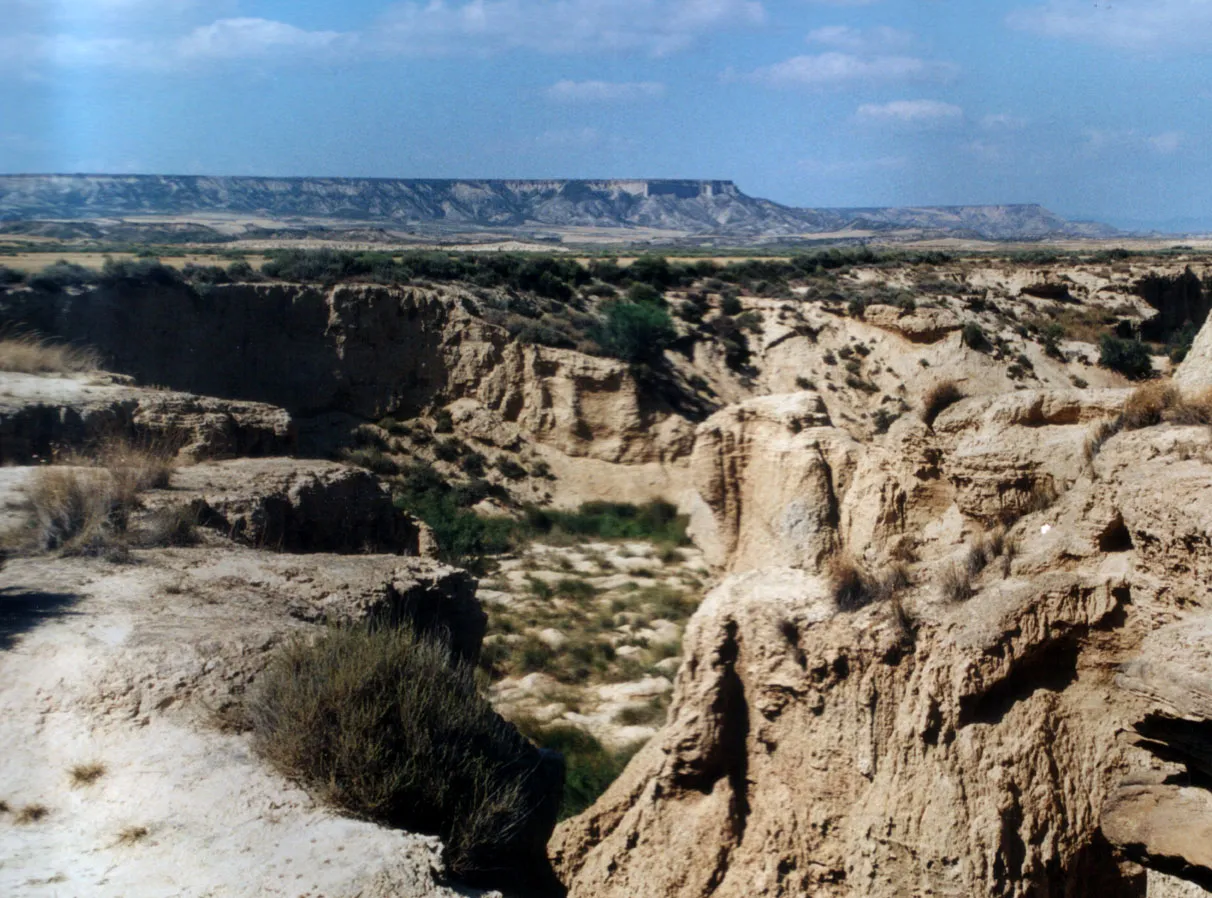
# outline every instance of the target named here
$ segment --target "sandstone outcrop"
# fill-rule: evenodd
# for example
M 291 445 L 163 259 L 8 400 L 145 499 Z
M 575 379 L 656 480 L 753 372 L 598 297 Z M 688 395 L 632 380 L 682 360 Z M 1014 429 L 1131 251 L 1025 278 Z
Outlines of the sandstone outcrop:
M 728 407 L 698 426 L 691 466 L 698 497 L 692 506 L 691 533 L 711 563 L 734 570 L 747 570 L 760 565 L 818 566 L 837 546 L 838 499 L 856 464 L 857 446 L 845 433 L 834 429 L 818 394 L 805 392 L 756 399 Z
M 57 451 L 83 449 L 104 437 L 117 436 L 160 443 L 179 449 L 184 458 L 197 459 L 289 454 L 294 448 L 295 437 L 292 419 L 284 410 L 261 403 L 219 399 L 174 392 L 136 388 L 111 375 L 88 375 L 51 378 L 0 371 L 0 463 L 27 464 L 36 459 L 48 459 Z
M 414 519 L 394 506 L 390 490 L 373 473 L 332 462 L 269 458 L 222 461 L 183 467 L 174 473 L 171 491 L 150 497 L 153 502 L 191 506 L 199 523 L 243 544 L 286 552 L 383 552 L 418 555 L 422 547 L 422 529 Z
M 1119 412 L 1125 392 L 1070 391 L 967 400 L 943 413 L 931 433 L 914 420 L 897 423 L 883 445 L 854 450 L 853 473 L 834 482 L 836 515 L 818 520 L 817 544 L 847 547 L 847 513 L 870 516 L 874 483 L 896 484 L 906 511 L 898 522 L 855 541 L 874 573 L 886 566 L 898 532 L 915 546 L 897 602 L 839 613 L 818 550 L 791 557 L 789 545 L 813 547 L 812 539 L 790 541 L 769 527 L 771 497 L 790 467 L 792 487 L 780 502 L 811 494 L 779 447 L 798 438 L 784 422 L 763 420 L 752 407 L 728 408 L 703 426 L 700 489 L 711 519 L 698 533 L 762 535 L 719 542 L 718 555 L 736 570 L 708 597 L 690 624 L 668 724 L 594 807 L 558 828 L 550 853 L 573 898 L 620 896 L 891 896 L 944 894 L 1018 896 L 1117 895 L 1181 894 L 1179 882 L 1204 882 L 1202 762 L 1189 758 L 1207 693 L 1206 653 L 1197 631 L 1145 640 L 1161 621 L 1186 619 L 1187 609 L 1212 606 L 1208 567 L 1212 473 L 1206 459 L 1212 444 L 1205 429 L 1165 426 L 1113 436 L 1088 461 L 1083 446 L 1093 424 Z M 939 584 L 963 565 L 983 526 L 1010 520 L 1006 559 L 973 569 L 970 599 L 949 602 Z M 1007 495 L 1048 478 L 1059 498 L 1032 506 L 1007 501 Z M 727 470 L 749 472 L 729 494 L 750 499 L 712 503 Z M 1155 702 L 1170 707 L 1161 739 Z M 1156 755 L 1140 746 L 1160 739 L 1168 746 Z M 1183 744 L 1186 766 L 1172 766 Z
M 1182 387 L 1193 389 L 1212 387 L 1212 319 L 1205 322 L 1197 334 L 1187 355 L 1175 373 L 1174 380 Z
M 567 350 L 519 343 L 471 312 L 476 299 L 460 288 L 400 287 L 349 284 L 326 288 L 290 284 L 217 286 L 200 295 L 184 284 L 92 289 L 48 305 L 33 291 L 9 291 L 0 303 L 2 316 L 29 329 L 97 347 L 111 368 L 138 380 L 209 396 L 274 404 L 303 420 L 338 411 L 364 421 L 390 415 L 410 419 L 432 406 L 460 400 L 475 400 L 486 412 L 474 422 L 478 433 L 507 433 L 513 428 L 566 454 L 627 463 L 667 460 L 689 453 L 694 428 L 661 402 L 648 398 L 625 363 Z
M 879 304 L 872 304 L 865 308 L 863 317 L 865 321 L 877 327 L 896 332 L 912 342 L 928 344 L 937 342 L 951 333 L 960 329 L 963 323 L 956 314 L 947 310 L 926 308 L 909 311 L 898 307 Z

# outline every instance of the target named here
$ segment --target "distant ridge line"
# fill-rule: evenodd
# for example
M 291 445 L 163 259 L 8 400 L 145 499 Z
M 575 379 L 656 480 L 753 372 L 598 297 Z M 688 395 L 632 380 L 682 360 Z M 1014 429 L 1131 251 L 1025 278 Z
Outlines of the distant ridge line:
M 472 179 L 96 174 L 0 174 L 0 221 L 52 218 L 83 219 L 137 215 L 227 213 L 282 218 L 313 218 L 411 225 L 441 224 L 478 228 L 578 227 L 667 230 L 689 235 L 765 239 L 850 230 L 881 232 L 920 231 L 930 234 L 998 239 L 1037 239 L 1045 237 L 1113 236 L 1117 231 L 1099 224 L 1069 222 L 1036 204 L 837 208 L 795 208 L 745 194 L 730 179 L 649 178 L 563 179 Z

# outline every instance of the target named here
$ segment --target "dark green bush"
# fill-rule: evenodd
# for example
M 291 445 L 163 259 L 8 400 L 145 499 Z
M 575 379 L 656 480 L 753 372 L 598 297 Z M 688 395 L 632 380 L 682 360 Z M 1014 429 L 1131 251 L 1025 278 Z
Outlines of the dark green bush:
M 1152 375 L 1152 361 L 1148 348 L 1140 340 L 1123 339 L 1107 334 L 1100 339 L 1100 365 L 1115 371 L 1131 379 L 1144 379 Z
M 660 290 L 646 283 L 634 283 L 627 290 L 626 297 L 629 301 L 639 303 L 649 303 L 659 305 L 664 304 L 664 297 Z
M 594 338 L 605 351 L 615 357 L 629 362 L 655 364 L 662 360 L 664 351 L 675 339 L 676 333 L 670 316 L 664 308 L 648 303 L 638 303 L 627 301 L 611 302 L 605 307 L 603 319 L 595 330 Z
M 300 639 L 287 644 L 263 674 L 247 706 L 257 748 L 282 773 L 305 783 L 326 801 L 353 814 L 412 831 L 438 835 L 445 841 L 448 868 L 459 878 L 482 882 L 535 862 L 534 850 L 548 798 L 542 780 L 549 778 L 538 751 L 478 693 L 473 667 L 455 660 L 446 644 L 434 638 L 417 636 L 408 628 L 360 626 L 333 630 L 312 644 Z
M 970 348 L 979 352 L 986 352 L 992 347 L 981 326 L 977 322 L 969 321 L 963 327 L 961 334 L 963 343 Z
M 61 261 L 57 261 L 40 272 L 29 277 L 27 282 L 30 287 L 43 292 L 56 293 L 70 287 L 81 287 L 96 283 L 98 279 L 97 273 L 80 265 Z
M 635 752 L 635 748 L 614 752 L 607 750 L 598 740 L 583 730 L 568 726 L 557 726 L 544 730 L 533 727 L 525 728 L 526 734 L 541 747 L 560 752 L 565 760 L 565 776 L 563 798 L 559 814 L 561 820 L 577 815 L 590 807 L 622 772 Z
M 723 315 L 732 316 L 736 316 L 742 312 L 743 306 L 738 296 L 734 294 L 725 294 L 721 299 L 720 306 L 720 310 Z
M 558 531 L 566 534 L 604 539 L 647 539 L 655 542 L 687 545 L 686 527 L 689 519 L 679 515 L 675 505 L 658 500 L 639 506 L 622 503 L 596 502 L 584 503 L 574 512 L 528 507 L 526 515 L 526 526 L 538 535 L 551 534 Z
M 500 554 L 512 549 L 526 528 L 512 519 L 480 517 L 467 509 L 490 495 L 501 496 L 503 491 L 483 481 L 476 481 L 455 487 L 450 484 L 429 465 L 418 464 L 405 469 L 397 485 L 395 505 L 416 516 L 432 529 L 439 548 L 439 558 L 473 568 L 483 556 Z

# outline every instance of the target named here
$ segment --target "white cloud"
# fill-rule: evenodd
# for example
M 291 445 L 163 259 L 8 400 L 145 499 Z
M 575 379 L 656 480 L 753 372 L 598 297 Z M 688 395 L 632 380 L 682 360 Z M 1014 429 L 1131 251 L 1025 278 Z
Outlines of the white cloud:
M 1027 119 L 1009 114 L 1001 113 L 997 114 L 988 114 L 982 117 L 980 124 L 982 128 L 992 131 L 1003 130 L 1007 131 L 1020 130 L 1028 124 Z
M 956 72 L 954 65 L 914 57 L 885 55 L 866 58 L 850 54 L 829 52 L 823 54 L 797 56 L 779 63 L 757 69 L 742 78 L 775 87 L 841 87 L 859 83 L 878 82 L 916 82 L 945 80 Z
M 1087 0 L 1050 0 L 1045 4 L 1018 9 L 1008 15 L 1007 22 L 1011 27 L 1048 37 L 1100 44 L 1122 49 L 1148 52 L 1161 49 L 1182 49 L 1208 50 L 1212 35 L 1212 4 L 1204 0 L 1116 0 L 1112 3 L 1092 3 Z
M 222 20 L 195 29 L 182 37 L 164 40 L 123 37 L 82 37 L 71 34 L 43 35 L 26 34 L 0 38 L 0 67 L 20 69 L 109 67 L 130 70 L 168 71 L 195 67 L 209 62 L 270 59 L 274 57 L 303 62 L 340 50 L 354 42 L 355 36 L 333 32 L 310 32 L 285 23 L 262 19 L 244 18 Z
M 199 27 L 177 42 L 172 50 L 176 57 L 183 60 L 264 58 L 278 53 L 313 53 L 336 49 L 344 42 L 352 42 L 353 36 L 331 31 L 307 31 L 285 23 L 257 18 L 236 18 L 220 20 L 209 25 Z
M 963 116 L 963 110 L 958 106 L 938 101 L 924 99 L 895 101 L 883 104 L 862 104 L 855 113 L 856 121 L 866 124 L 889 124 L 927 126 L 959 121 Z
M 864 30 L 842 25 L 818 27 L 807 35 L 808 42 L 856 53 L 864 53 L 902 49 L 912 46 L 914 42 L 914 36 L 909 32 L 885 26 Z
M 554 54 L 630 51 L 660 56 L 683 49 L 705 34 L 722 29 L 755 25 L 765 20 L 765 9 L 758 0 L 468 0 L 461 4 L 432 0 L 425 2 L 407 2 L 391 7 L 376 30 L 382 49 L 391 52 L 422 54 L 524 50 Z
M 1082 148 L 1087 155 L 1097 155 L 1109 150 L 1150 151 L 1159 155 L 1173 155 L 1186 145 L 1186 135 L 1179 131 L 1168 131 L 1153 135 L 1142 135 L 1139 131 L 1132 129 L 1107 129 L 1087 128 L 1082 132 L 1083 138 Z
M 665 84 L 657 82 L 610 82 L 593 80 L 581 81 L 562 80 L 546 88 L 545 95 L 551 100 L 567 103 L 590 103 L 629 102 L 657 98 L 665 94 Z
M 1156 152 L 1163 155 L 1169 155 L 1178 151 L 1183 145 L 1185 141 L 1185 136 L 1182 132 L 1170 131 L 1147 138 L 1148 145 Z

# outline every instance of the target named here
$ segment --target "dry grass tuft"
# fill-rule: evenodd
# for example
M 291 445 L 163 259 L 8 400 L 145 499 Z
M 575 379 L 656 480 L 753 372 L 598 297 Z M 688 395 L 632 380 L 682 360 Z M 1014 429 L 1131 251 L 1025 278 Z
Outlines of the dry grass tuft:
M 141 505 L 139 497 L 144 490 L 168 486 L 175 463 L 175 450 L 165 441 L 134 442 L 119 438 L 108 438 L 100 443 L 92 456 L 71 456 L 64 461 L 76 466 L 49 466 L 36 471 L 27 490 L 31 513 L 23 536 L 37 552 L 57 550 L 69 555 L 120 555 L 128 551 L 130 514 Z M 193 522 L 181 514 L 156 515 L 151 536 L 175 544 L 189 541 Z
M 1155 382 L 1146 384 L 1134 391 L 1125 402 L 1122 418 L 1123 428 L 1130 430 L 1141 429 L 1164 423 L 1171 423 L 1179 425 L 1212 425 L 1212 389 L 1206 389 L 1190 394 L 1184 394 L 1170 382 Z
M 133 845 L 139 842 L 148 836 L 150 831 L 147 827 L 141 826 L 128 826 L 121 830 L 118 835 L 117 844 L 127 846 Z
M 73 787 L 91 786 L 106 773 L 107 769 L 103 763 L 93 762 L 93 763 L 74 765 L 69 771 Z
M 867 572 L 857 564 L 851 556 L 843 554 L 834 558 L 829 569 L 829 574 L 831 589 L 837 608 L 844 612 L 857 611 L 873 603 L 877 597 L 876 584 Z
M 100 355 L 96 350 L 47 341 L 34 334 L 0 339 L 0 371 L 6 371 L 36 374 L 57 373 L 85 373 L 98 370 L 101 360 Z
M 964 398 L 965 396 L 955 381 L 947 380 L 935 384 L 925 394 L 920 414 L 922 421 L 931 426 L 942 411 Z
M 1136 389 L 1126 400 L 1122 417 L 1124 427 L 1129 430 L 1141 429 L 1162 423 L 1164 413 L 1181 400 L 1181 393 L 1169 382 L 1152 382 Z
M 944 600 L 955 603 L 965 601 L 976 594 L 972 584 L 972 576 L 969 572 L 967 565 L 957 565 L 953 564 L 943 569 L 939 580 L 940 590 Z
M 15 823 L 24 825 L 39 822 L 48 816 L 50 812 L 48 808 L 41 804 L 36 803 L 25 806 L 16 813 L 14 819 Z
M 892 563 L 877 577 L 866 571 L 848 555 L 840 555 L 833 560 L 829 572 L 833 596 L 838 609 L 845 612 L 856 611 L 876 602 L 891 601 L 902 591 L 912 585 L 908 567 L 902 563 Z

